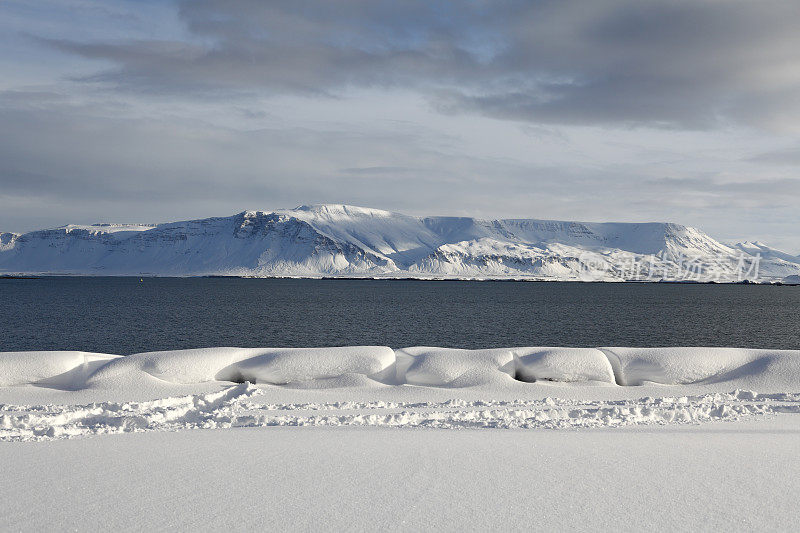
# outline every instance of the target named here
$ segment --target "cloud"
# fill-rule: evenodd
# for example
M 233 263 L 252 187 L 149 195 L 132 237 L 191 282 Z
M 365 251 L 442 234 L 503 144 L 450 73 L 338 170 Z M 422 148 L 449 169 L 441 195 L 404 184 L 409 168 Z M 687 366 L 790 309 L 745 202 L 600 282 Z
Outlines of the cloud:
M 800 166 L 800 146 L 795 146 L 795 147 L 776 150 L 772 150 L 765 152 L 746 158 L 746 160 L 751 162 L 790 166 Z
M 671 221 L 697 226 L 718 237 L 758 239 L 796 251 L 799 195 L 796 167 L 800 102 L 799 9 L 792 3 L 728 1 L 472 1 L 468 2 L 352 0 L 339 2 L 219 0 L 115 3 L 110 15 L 82 2 L 49 2 L 33 10 L 26 2 L 12 2 L 7 10 L 15 14 L 0 22 L 0 70 L 5 75 L 0 98 L 0 229 L 23 230 L 72 222 L 163 221 L 322 202 L 351 203 L 420 214 L 528 217 L 578 220 Z
M 455 137 L 441 143 L 441 131 L 393 122 L 251 127 L 251 120 L 235 128 L 197 119 L 195 114 L 158 117 L 158 112 L 118 114 L 113 106 L 96 106 L 104 113 L 92 113 L 86 105 L 64 104 L 63 97 L 45 98 L 34 91 L 28 104 L 20 92 L 6 102 L 0 97 L 0 151 L 0 229 L 18 231 L 63 224 L 124 221 L 155 222 L 231 214 L 246 209 L 272 209 L 308 203 L 351 203 L 423 215 L 431 214 L 623 221 L 674 221 L 698 226 L 714 234 L 733 238 L 742 235 L 796 249 L 796 206 L 800 200 L 800 181 L 784 177 L 703 175 L 679 165 L 656 167 L 640 161 L 623 164 L 586 166 L 572 163 L 569 148 L 549 164 L 496 156 L 496 150 L 483 151 Z M 563 144 L 565 139 L 544 137 L 541 155 Z M 772 239 L 757 232 L 768 224 Z M 519 132 L 530 151 L 530 137 Z M 756 219 L 742 217 L 750 211 Z
M 364 167 L 344 168 L 339 171 L 345 174 L 369 176 L 378 175 L 385 175 L 404 174 L 420 170 L 407 167 L 393 166 L 373 166 L 369 167 Z
M 731 210 L 759 208 L 763 209 L 776 208 L 792 208 L 800 203 L 800 178 L 770 178 L 750 179 L 742 178 L 738 181 L 725 180 L 714 177 L 695 178 L 667 178 L 647 179 L 643 184 L 653 196 L 651 200 L 655 202 L 660 197 L 662 202 L 679 206 L 693 203 L 699 207 L 715 209 L 723 208 Z
M 778 130 L 794 128 L 800 117 L 800 31 L 800 4 L 771 0 L 761 2 L 684 0 L 661 2 L 606 0 L 567 2 L 553 0 L 455 2 L 355 0 L 334 3 L 323 1 L 204 0 L 181 3 L 179 13 L 190 35 L 185 40 L 83 41 L 59 39 L 46 42 L 64 51 L 113 65 L 84 79 L 104 82 L 126 90 L 170 94 L 217 95 L 227 93 L 334 95 L 352 88 L 377 87 L 411 89 L 424 94 L 442 111 L 479 113 L 498 118 L 536 123 L 632 126 L 637 125 L 691 129 L 711 128 L 731 122 Z
M 234 128 L 174 115 L 161 118 L 90 112 L 82 105 L 65 105 L 60 98 L 45 106 L 37 93 L 31 93 L 31 103 L 25 104 L 20 93 L 9 102 L 0 97 L 0 166 L 0 223 L 11 224 L 15 218 L 41 223 L 47 213 L 54 213 L 47 225 L 104 220 L 168 220 L 234 213 L 246 208 L 266 209 L 321 202 L 352 203 L 431 213 L 448 203 L 466 211 L 479 207 L 489 187 L 513 188 L 515 182 L 531 175 L 536 169 L 477 157 L 458 151 L 442 151 L 424 130 L 399 131 L 395 124 L 380 126 L 346 125 L 309 128 L 296 126 Z M 18 205 L 36 205 L 41 208 L 35 217 L 13 213 Z M 3 227 L 10 230 L 35 229 L 27 224 Z M 408 191 L 424 191 L 422 198 Z M 413 160 L 415 167 L 402 165 Z

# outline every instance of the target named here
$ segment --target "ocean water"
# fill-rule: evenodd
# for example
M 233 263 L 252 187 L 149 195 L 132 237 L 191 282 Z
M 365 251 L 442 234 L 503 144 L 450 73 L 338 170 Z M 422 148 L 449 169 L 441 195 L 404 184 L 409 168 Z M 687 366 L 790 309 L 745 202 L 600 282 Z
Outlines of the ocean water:
M 522 346 L 726 346 L 765 348 L 800 349 L 800 287 L 741 285 L 647 284 L 369 280 L 314 280 L 210 278 L 47 278 L 35 279 L 0 279 L 0 351 L 69 349 L 124 354 L 146 351 L 214 346 L 285 347 L 359 345 L 379 344 L 394 347 L 421 345 L 468 348 Z

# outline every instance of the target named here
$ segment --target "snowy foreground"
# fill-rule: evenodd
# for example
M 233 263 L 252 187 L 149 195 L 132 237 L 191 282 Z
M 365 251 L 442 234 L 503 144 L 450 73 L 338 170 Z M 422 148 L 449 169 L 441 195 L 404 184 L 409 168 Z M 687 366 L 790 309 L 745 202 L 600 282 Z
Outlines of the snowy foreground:
M 800 469 L 796 461 L 800 432 L 800 351 L 717 348 L 518 348 L 467 351 L 441 348 L 344 347 L 307 349 L 213 348 L 116 356 L 78 352 L 0 352 L 0 442 L 4 479 L 0 486 L 0 530 L 123 528 L 136 530 L 269 527 L 295 529 L 626 529 L 792 529 L 800 516 L 794 495 L 800 487 Z

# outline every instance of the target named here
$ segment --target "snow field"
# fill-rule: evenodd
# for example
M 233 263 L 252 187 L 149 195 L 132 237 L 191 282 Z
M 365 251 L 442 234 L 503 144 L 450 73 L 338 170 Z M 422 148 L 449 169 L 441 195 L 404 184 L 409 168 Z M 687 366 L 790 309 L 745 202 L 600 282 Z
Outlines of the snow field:
M 800 466 L 796 460 L 800 416 L 785 416 L 716 423 L 588 429 L 579 431 L 403 430 L 379 427 L 276 427 L 166 432 L 149 431 L 96 438 L 56 439 L 38 443 L 0 442 L 4 483 L 0 484 L 0 530 L 37 532 L 57 529 L 81 531 L 249 531 L 265 529 L 288 531 L 665 531 L 795 531 L 800 515 L 796 496 L 800 488 Z

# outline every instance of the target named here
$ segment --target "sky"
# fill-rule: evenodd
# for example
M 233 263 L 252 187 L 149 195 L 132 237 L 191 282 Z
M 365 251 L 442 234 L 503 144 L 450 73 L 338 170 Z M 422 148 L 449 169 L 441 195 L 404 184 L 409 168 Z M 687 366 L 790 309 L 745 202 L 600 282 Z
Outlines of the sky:
M 327 1 L 203 0 L 193 1 L 3 0 L 0 4 L 0 230 L 20 232 L 72 223 L 173 221 L 319 203 L 344 203 L 398 211 L 409 214 L 631 222 L 668 221 L 698 227 L 722 241 L 758 240 L 794 254 L 800 249 L 800 3 L 768 0 L 581 1 Z

